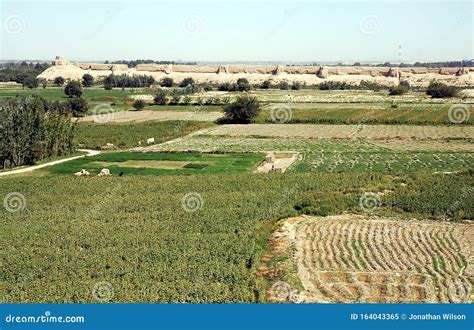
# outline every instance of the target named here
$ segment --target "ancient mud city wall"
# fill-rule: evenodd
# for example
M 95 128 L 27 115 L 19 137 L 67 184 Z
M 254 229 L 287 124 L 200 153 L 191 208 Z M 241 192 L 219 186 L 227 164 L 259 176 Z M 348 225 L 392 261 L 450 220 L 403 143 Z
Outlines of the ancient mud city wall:
M 191 77 L 200 82 L 208 81 L 217 83 L 230 81 L 234 81 L 241 77 L 246 77 L 251 83 L 258 83 L 268 79 L 277 82 L 282 80 L 297 81 L 309 84 L 317 84 L 325 80 L 343 81 L 356 84 L 363 80 L 373 81 L 383 84 L 394 84 L 401 80 L 406 80 L 414 85 L 425 86 L 433 79 L 442 80 L 452 85 L 468 87 L 474 87 L 474 67 L 450 68 L 435 68 L 413 67 L 402 68 L 394 67 L 332 66 L 301 66 L 267 65 L 186 65 L 176 64 L 172 65 L 148 64 L 140 64 L 133 68 L 129 68 L 123 64 L 71 63 L 61 57 L 56 57 L 51 66 L 37 77 L 52 80 L 56 77 L 61 76 L 66 79 L 81 79 L 86 72 L 96 77 L 104 77 L 111 74 L 150 75 L 157 79 L 168 76 L 178 81 L 186 77 Z

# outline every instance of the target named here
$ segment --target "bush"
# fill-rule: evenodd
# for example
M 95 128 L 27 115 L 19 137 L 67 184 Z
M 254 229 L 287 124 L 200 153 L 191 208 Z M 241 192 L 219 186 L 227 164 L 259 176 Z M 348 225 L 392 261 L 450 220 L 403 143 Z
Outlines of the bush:
M 174 83 L 173 79 L 169 77 L 167 77 L 163 78 L 160 82 L 160 86 L 163 87 L 171 87 L 175 84 Z
M 80 82 L 78 81 L 72 80 L 74 81 L 70 81 L 66 86 L 64 91 L 67 96 L 72 97 L 79 97 L 81 96 L 83 91 Z
M 300 90 L 302 87 L 302 83 L 300 82 L 294 82 L 291 87 L 293 91 L 294 90 Z
M 79 97 L 68 100 L 67 105 L 68 108 L 75 118 L 76 117 L 82 117 L 88 110 L 88 105 L 86 101 L 82 98 Z
M 62 77 L 61 76 L 54 78 L 54 80 L 53 82 L 56 86 L 60 87 L 58 86 L 63 86 L 65 82 L 65 79 Z
M 319 86 L 318 86 L 320 90 L 346 90 L 351 89 L 354 87 L 349 84 L 345 82 L 333 81 L 327 81 L 320 83 Z
M 202 87 L 204 91 L 212 91 L 213 89 L 213 87 L 211 83 L 207 82 L 203 84 L 202 83 Z
M 82 82 L 84 87 L 92 87 L 94 82 L 94 77 L 92 75 L 88 74 L 84 74 L 82 78 Z
M 243 91 L 249 91 L 251 90 L 251 86 L 248 80 L 249 79 L 243 78 L 239 78 L 237 81 L 237 90 L 242 92 Z
M 238 86 L 234 83 L 231 83 L 227 82 L 219 85 L 218 90 L 221 91 L 234 91 L 238 90 Z
M 402 95 L 408 92 L 408 88 L 405 86 L 400 84 L 396 86 L 391 86 L 389 89 L 389 95 Z
M 254 97 L 246 96 L 239 96 L 235 101 L 229 104 L 224 107 L 224 115 L 225 113 L 224 121 L 228 123 L 246 124 L 253 122 L 260 112 L 261 108 L 260 102 Z
M 431 81 L 427 89 L 426 94 L 431 96 L 433 98 L 440 98 L 453 97 L 457 96 L 458 92 L 457 88 L 453 86 L 449 86 L 441 82 L 436 81 L 432 80 L 434 81 Z
M 144 101 L 140 99 L 136 100 L 135 100 L 132 106 L 133 106 L 133 108 L 137 111 L 142 111 L 145 106 L 146 105 Z
M 33 76 L 28 76 L 24 78 L 23 83 L 22 82 L 23 87 L 26 87 L 31 89 L 39 87 L 38 86 L 39 82 L 37 78 Z
M 190 85 L 195 85 L 195 82 L 193 78 L 189 77 L 184 79 L 183 79 L 179 85 L 179 87 L 183 87 L 182 88 L 186 87 Z
M 282 90 L 289 90 L 290 88 L 288 81 L 284 80 L 279 83 L 279 88 Z
M 167 93 L 163 90 L 159 89 L 157 93 L 154 98 L 154 104 L 157 105 L 165 105 L 167 102 Z
M 266 80 L 262 82 L 260 86 L 261 89 L 270 89 L 271 87 L 271 82 L 270 80 Z

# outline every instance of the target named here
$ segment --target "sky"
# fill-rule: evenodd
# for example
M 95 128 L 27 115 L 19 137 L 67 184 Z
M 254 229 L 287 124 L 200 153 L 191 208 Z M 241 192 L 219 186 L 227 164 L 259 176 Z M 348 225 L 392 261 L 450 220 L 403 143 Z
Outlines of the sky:
M 145 59 L 208 62 L 333 62 L 419 62 L 473 59 L 473 1 L 392 1 L 388 0 L 368 1 L 284 1 L 280 0 L 228 1 L 223 0 L 167 1 L 126 0 L 118 1 L 46 1 L 0 0 L 0 60 L 52 60 L 57 54 L 73 61 L 91 61 Z

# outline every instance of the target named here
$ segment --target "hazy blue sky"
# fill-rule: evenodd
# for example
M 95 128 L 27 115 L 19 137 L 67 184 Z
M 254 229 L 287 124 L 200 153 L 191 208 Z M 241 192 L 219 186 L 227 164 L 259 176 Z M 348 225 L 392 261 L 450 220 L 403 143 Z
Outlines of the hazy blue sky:
M 50 60 L 59 54 L 71 60 L 92 61 L 145 58 L 167 60 L 224 61 L 398 61 L 401 44 L 401 59 L 406 62 L 417 61 L 457 60 L 473 58 L 473 1 L 278 1 L 131 1 L 12 1 L 0 0 L 1 33 L 0 46 L 0 59 L 41 59 Z

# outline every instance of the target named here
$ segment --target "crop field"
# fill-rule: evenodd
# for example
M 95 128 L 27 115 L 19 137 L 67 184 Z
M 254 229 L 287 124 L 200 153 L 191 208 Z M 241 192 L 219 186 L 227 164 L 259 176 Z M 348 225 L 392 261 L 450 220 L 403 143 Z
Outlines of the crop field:
M 444 153 L 422 152 L 359 152 L 335 152 L 305 153 L 302 160 L 294 166 L 293 170 L 298 171 L 342 172 L 343 171 L 359 171 L 397 173 L 410 172 L 418 170 L 443 171 L 455 171 L 474 169 L 474 153 L 454 153 L 448 152 Z
M 160 143 L 186 135 L 194 131 L 212 126 L 212 124 L 207 122 L 179 121 L 145 121 L 147 122 L 113 123 L 91 123 L 85 122 L 78 123 L 75 138 L 75 143 L 78 148 L 95 149 L 99 149 L 108 143 L 114 144 L 115 147 L 119 149 L 137 147 L 140 143 L 145 143 L 148 138 L 154 138 L 156 143 Z
M 184 175 L 246 172 L 250 171 L 263 161 L 265 155 L 256 153 L 238 154 L 209 154 L 187 153 L 154 153 L 120 152 L 118 153 L 104 153 L 100 155 L 83 158 L 60 164 L 49 167 L 47 171 L 54 174 L 66 174 L 70 175 L 83 169 L 93 174 L 99 174 L 102 168 L 108 168 L 112 174 L 131 175 Z
M 75 148 L 103 150 L 99 154 L 48 166 L 26 174 L 13 175 L 0 178 L 0 197 L 8 207 L 0 208 L 0 237 L 4 247 L 0 253 L 0 297 L 3 302 L 59 302 L 240 303 L 273 302 L 269 295 L 274 284 L 283 281 L 291 284 L 306 302 L 471 302 L 473 275 L 472 243 L 474 130 L 472 108 L 468 121 L 457 125 L 449 122 L 448 111 L 453 104 L 472 104 L 473 98 L 432 99 L 420 92 L 411 92 L 404 96 L 388 97 L 387 91 L 253 90 L 244 94 L 257 96 L 264 106 L 254 125 L 219 124 L 212 122 L 223 114 L 221 105 L 150 105 L 155 89 L 116 89 L 108 91 L 96 87 L 83 89 L 91 110 L 100 105 L 116 112 L 117 123 L 106 115 L 102 123 L 78 121 L 74 140 Z M 298 159 L 283 173 L 253 173 L 271 154 L 298 153 Z M 274 252 L 274 235 L 296 218 L 304 220 L 294 227 L 294 239 L 282 255 Z M 234 98 L 242 93 L 212 91 L 192 94 L 193 101 L 227 97 Z M 49 100 L 66 100 L 62 88 L 49 88 L 33 90 Z M 273 123 L 272 108 L 290 109 L 291 118 L 280 123 Z M 0 97 L 27 95 L 32 91 L 0 87 Z M 143 111 L 130 111 L 133 99 L 145 97 L 148 103 Z M 368 194 L 376 205 L 368 211 L 360 200 Z M 75 177 L 74 173 L 84 169 L 93 174 L 87 177 Z M 9 205 L 7 197 L 19 193 L 18 203 Z M 105 167 L 113 174 L 105 177 L 96 176 Z M 197 114 L 208 121 L 191 120 L 190 114 Z M 178 120 L 157 121 L 154 116 Z M 103 289 L 98 296 L 97 285 Z
M 460 140 L 444 141 L 389 140 L 379 141 L 350 140 L 312 139 L 297 138 L 233 137 L 204 135 L 198 134 L 193 134 L 157 145 L 146 147 L 140 150 L 155 151 L 186 151 L 209 152 L 253 152 L 276 151 L 319 152 L 350 152 L 356 150 L 360 152 L 393 151 L 429 151 L 474 152 L 474 142 Z
M 392 108 L 390 104 L 350 103 L 337 104 L 333 103 L 323 103 L 319 104 L 311 103 L 276 103 L 267 105 L 257 119 L 257 123 L 277 123 L 281 122 L 288 123 L 339 124 L 392 124 L 415 125 L 429 125 L 454 124 L 450 121 L 449 112 L 452 105 L 446 104 L 430 104 L 426 103 L 416 104 L 402 103 L 404 104 L 396 104 L 396 108 Z M 472 118 L 474 118 L 474 107 L 469 104 L 465 104 L 466 109 L 470 109 L 470 114 L 464 124 L 472 124 Z
M 305 302 L 321 302 L 344 303 L 352 302 L 375 303 L 464 303 L 473 302 L 474 269 L 468 260 L 472 263 L 473 253 L 473 226 L 458 224 L 443 224 L 425 221 L 402 221 L 382 218 L 370 219 L 353 216 L 334 216 L 325 218 L 304 217 L 302 221 L 295 223 L 291 230 L 292 241 L 299 274 L 305 289 L 301 293 Z
M 355 139 L 378 140 L 403 139 L 426 140 L 447 140 L 472 139 L 474 135 L 474 127 L 458 125 L 456 126 L 422 126 L 398 125 L 326 125 L 296 124 L 292 125 L 282 124 L 251 124 L 249 125 L 226 125 L 199 132 L 198 134 L 205 135 L 236 137 L 257 137 L 288 138 L 292 137 L 299 138 L 322 139 Z

